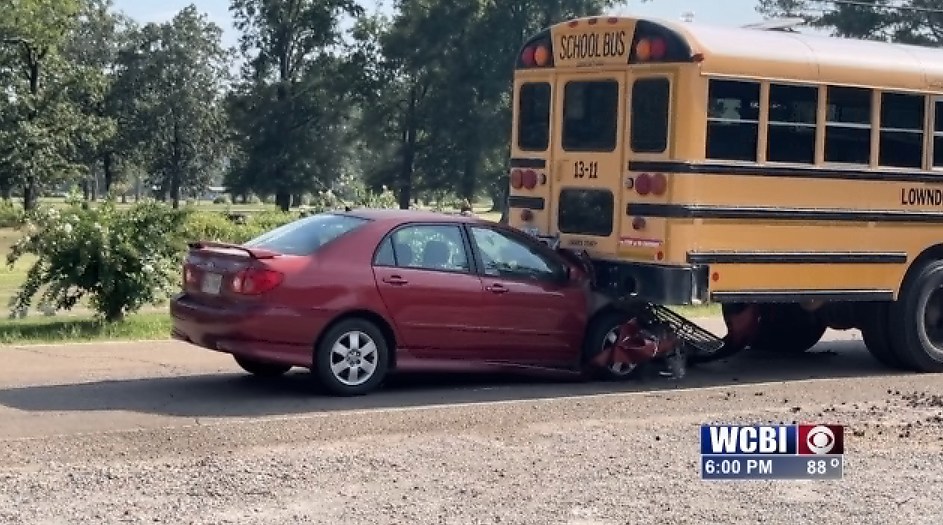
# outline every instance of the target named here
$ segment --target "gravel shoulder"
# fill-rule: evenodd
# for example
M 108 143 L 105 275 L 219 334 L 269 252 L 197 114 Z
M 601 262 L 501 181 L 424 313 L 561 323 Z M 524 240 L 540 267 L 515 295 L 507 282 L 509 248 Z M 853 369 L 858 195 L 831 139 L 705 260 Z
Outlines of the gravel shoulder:
M 62 348 L 29 348 L 35 357 L 0 357 L 0 363 L 23 373 L 0 377 L 0 524 L 151 523 L 238 524 L 567 524 L 772 523 L 939 524 L 943 519 L 943 385 L 938 376 L 890 374 L 873 365 L 855 341 L 831 341 L 815 354 L 790 363 L 752 356 L 696 373 L 680 385 L 660 380 L 621 385 L 540 383 L 496 379 L 408 382 L 356 401 L 319 398 L 303 391 L 304 374 L 293 375 L 277 386 L 244 380 L 221 355 L 200 353 L 188 359 L 185 348 L 162 343 L 140 348 L 133 356 L 120 346 L 90 348 L 64 358 Z M 698 425 L 707 422 L 812 422 L 847 424 L 845 480 L 831 482 L 702 482 L 698 470 Z M 42 375 L 40 364 L 71 361 Z

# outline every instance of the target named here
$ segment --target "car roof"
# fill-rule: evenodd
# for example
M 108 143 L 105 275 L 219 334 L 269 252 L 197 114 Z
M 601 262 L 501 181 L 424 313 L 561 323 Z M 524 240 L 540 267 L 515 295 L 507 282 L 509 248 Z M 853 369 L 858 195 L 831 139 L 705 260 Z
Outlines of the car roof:
M 497 225 L 497 223 L 479 218 L 472 215 L 465 215 L 421 210 L 381 209 L 364 208 L 343 212 L 336 212 L 342 215 L 353 216 L 375 221 L 388 223 L 392 226 L 399 224 L 417 222 L 443 222 L 466 223 Z

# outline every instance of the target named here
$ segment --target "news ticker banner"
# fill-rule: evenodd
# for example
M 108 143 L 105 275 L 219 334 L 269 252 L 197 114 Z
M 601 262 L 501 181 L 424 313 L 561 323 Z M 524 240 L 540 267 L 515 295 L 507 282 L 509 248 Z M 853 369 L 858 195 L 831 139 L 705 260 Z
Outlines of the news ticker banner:
M 742 426 L 720 425 L 703 425 L 700 430 L 701 456 L 700 466 L 702 480 L 829 480 L 843 479 L 844 469 L 844 427 L 837 425 L 804 425 L 758 425 Z

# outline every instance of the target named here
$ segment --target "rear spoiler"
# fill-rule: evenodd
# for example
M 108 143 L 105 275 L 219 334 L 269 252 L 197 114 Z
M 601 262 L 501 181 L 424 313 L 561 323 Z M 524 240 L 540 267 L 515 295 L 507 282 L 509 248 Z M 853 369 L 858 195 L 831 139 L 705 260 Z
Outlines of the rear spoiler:
M 207 248 L 215 248 L 237 250 L 245 252 L 253 259 L 271 259 L 279 256 L 282 254 L 268 250 L 256 248 L 251 248 L 235 244 L 207 241 L 190 242 L 188 245 L 191 250 L 201 250 Z

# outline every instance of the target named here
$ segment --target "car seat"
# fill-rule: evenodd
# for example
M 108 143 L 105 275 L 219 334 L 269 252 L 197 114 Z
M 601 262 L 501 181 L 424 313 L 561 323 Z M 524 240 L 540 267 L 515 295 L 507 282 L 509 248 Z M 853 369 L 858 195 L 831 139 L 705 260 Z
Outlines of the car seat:
M 451 259 L 449 246 L 446 242 L 440 241 L 429 241 L 424 248 L 422 266 L 426 268 L 443 269 L 448 268 Z

